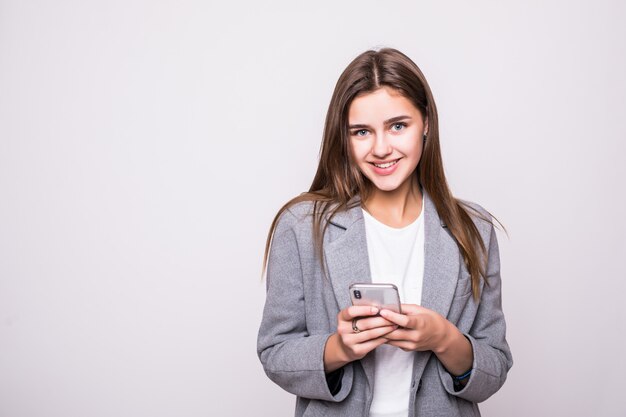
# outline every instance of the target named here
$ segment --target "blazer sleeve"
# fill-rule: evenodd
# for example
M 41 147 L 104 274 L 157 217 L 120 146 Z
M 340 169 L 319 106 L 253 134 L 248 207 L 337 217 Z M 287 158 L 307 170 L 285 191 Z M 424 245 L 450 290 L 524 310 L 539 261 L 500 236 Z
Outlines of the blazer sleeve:
M 496 234 L 492 224 L 488 249 L 487 278 L 488 284 L 484 284 L 475 319 L 469 331 L 465 335 L 471 343 L 473 351 L 473 362 L 471 376 L 462 390 L 455 391 L 451 376 L 439 361 L 439 374 L 446 390 L 450 394 L 476 403 L 484 401 L 500 389 L 506 379 L 508 371 L 513 366 L 513 359 L 506 338 L 506 327 L 501 300 L 501 285 L 499 252 Z
M 339 387 L 335 380 L 330 386 L 324 368 L 323 358 L 325 345 L 332 333 L 318 334 L 309 334 L 306 323 L 305 306 L 305 295 L 298 243 L 294 227 L 297 222 L 296 217 L 287 210 L 281 215 L 273 237 L 268 260 L 266 282 L 266 300 L 257 340 L 257 352 L 265 372 L 270 379 L 287 391 L 301 397 L 338 402 L 343 400 L 351 390 L 353 375 L 353 364 L 344 366 Z

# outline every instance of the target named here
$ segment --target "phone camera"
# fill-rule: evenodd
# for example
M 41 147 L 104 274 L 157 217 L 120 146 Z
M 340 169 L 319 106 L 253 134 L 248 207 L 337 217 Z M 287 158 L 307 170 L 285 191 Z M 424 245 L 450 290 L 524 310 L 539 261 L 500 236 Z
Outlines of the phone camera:
M 354 290 L 354 295 L 356 299 L 361 299 L 361 294 L 359 290 Z

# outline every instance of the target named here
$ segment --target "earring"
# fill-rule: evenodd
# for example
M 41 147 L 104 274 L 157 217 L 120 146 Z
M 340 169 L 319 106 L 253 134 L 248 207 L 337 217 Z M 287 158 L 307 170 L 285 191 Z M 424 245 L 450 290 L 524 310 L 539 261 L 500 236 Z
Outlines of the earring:
M 427 136 L 425 132 L 423 135 L 423 141 L 426 142 L 427 138 Z

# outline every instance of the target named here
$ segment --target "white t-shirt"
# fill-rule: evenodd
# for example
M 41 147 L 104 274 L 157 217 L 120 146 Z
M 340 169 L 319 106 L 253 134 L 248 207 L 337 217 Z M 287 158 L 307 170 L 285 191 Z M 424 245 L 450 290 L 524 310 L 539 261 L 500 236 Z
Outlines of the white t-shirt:
M 362 209 L 365 223 L 369 260 L 372 282 L 377 283 L 392 283 L 398 287 L 401 303 L 420 304 L 424 266 L 424 228 L 423 211 L 413 223 L 403 228 L 393 228 L 380 222 Z M 393 346 L 385 344 L 375 349 L 375 368 L 373 397 L 369 417 L 408 417 L 408 409 L 414 354 Z

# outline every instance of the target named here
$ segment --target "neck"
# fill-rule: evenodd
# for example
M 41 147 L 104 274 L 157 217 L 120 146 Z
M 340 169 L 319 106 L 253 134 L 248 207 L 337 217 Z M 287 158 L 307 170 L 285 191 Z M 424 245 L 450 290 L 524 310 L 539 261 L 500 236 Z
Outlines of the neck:
M 365 209 L 374 217 L 378 220 L 392 227 L 403 227 L 413 222 L 421 214 L 423 203 L 423 197 L 419 185 L 415 176 L 412 176 L 410 181 L 406 182 L 396 189 L 392 191 L 386 191 L 380 190 L 374 187 L 366 201 L 362 203 Z

